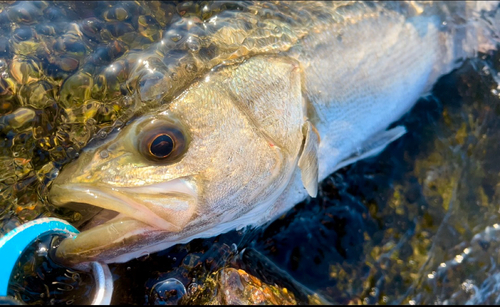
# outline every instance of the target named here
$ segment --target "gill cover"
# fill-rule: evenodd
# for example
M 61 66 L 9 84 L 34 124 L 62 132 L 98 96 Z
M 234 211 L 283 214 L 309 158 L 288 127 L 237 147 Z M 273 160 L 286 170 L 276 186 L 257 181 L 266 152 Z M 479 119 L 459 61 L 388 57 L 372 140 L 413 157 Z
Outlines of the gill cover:
M 232 85 L 235 92 L 240 93 L 245 99 L 235 100 L 242 103 L 241 109 L 255 119 L 258 126 L 263 128 L 263 135 L 270 140 L 270 143 L 275 143 L 279 146 L 286 148 L 288 144 L 292 144 L 298 140 L 293 140 L 294 134 L 291 130 L 299 127 L 302 134 L 302 148 L 299 155 L 298 166 L 301 171 L 302 183 L 311 197 L 316 197 L 318 188 L 318 151 L 320 140 L 319 134 L 312 123 L 307 118 L 305 101 L 302 97 L 300 79 L 300 70 L 298 62 L 291 59 L 268 56 L 268 60 L 274 59 L 276 78 L 261 78 L 257 75 L 253 75 L 246 72 L 241 75 L 249 78 L 235 78 L 236 82 Z M 296 109 L 299 101 L 302 101 L 302 116 L 295 115 L 292 110 Z M 297 98 L 293 100 L 283 99 L 284 95 L 283 90 L 295 92 L 290 96 Z M 290 74 L 289 84 L 285 82 L 280 82 L 282 78 L 281 73 Z M 268 89 L 267 93 L 263 95 L 257 88 Z M 284 84 L 283 88 L 272 88 L 274 84 Z M 263 80 L 270 80 L 270 84 L 262 84 Z M 264 60 L 267 56 L 256 57 Z M 261 73 L 265 71 L 253 71 L 253 72 Z M 259 96 L 254 98 L 255 94 Z

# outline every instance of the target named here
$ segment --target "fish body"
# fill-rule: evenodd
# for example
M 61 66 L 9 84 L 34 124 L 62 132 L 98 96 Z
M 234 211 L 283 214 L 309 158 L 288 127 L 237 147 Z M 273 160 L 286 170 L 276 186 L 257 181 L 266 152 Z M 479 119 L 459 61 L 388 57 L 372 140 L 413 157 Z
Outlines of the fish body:
M 463 59 L 474 55 L 480 47 L 481 29 L 475 21 L 481 9 L 494 9 L 496 4 L 465 3 L 373 2 L 308 2 L 252 3 L 247 12 L 224 11 L 192 26 L 189 31 L 204 29 L 212 34 L 200 42 L 218 51 L 202 61 L 188 52 L 182 59 L 188 62 L 186 66 L 163 69 L 177 69 L 177 81 L 167 76 L 154 86 L 149 86 L 145 76 L 162 70 L 154 65 L 158 56 L 147 50 L 134 63 L 134 73 L 146 81 L 137 83 L 136 96 L 162 100 L 160 107 L 139 114 L 124 127 L 96 145 L 88 146 L 76 161 L 65 167 L 52 184 L 50 199 L 55 205 L 77 208 L 87 213 L 88 218 L 80 235 L 63 241 L 57 251 L 57 257 L 73 264 L 89 261 L 121 262 L 198 238 L 212 236 L 246 226 L 258 226 L 272 221 L 308 196 L 316 197 L 319 181 L 341 167 L 378 153 L 405 132 L 404 127 L 387 128 L 411 108 L 420 96 L 429 92 L 438 78 L 456 68 Z

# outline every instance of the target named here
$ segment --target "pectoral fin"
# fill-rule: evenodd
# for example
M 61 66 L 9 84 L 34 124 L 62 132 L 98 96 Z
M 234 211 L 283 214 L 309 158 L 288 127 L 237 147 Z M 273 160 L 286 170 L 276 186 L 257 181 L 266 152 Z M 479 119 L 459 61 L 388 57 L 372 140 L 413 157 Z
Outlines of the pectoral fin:
M 343 167 L 356 162 L 363 159 L 376 155 L 383 151 L 388 145 L 406 133 L 406 128 L 403 126 L 399 126 L 385 131 L 368 139 L 365 143 L 360 146 L 361 150 L 350 156 L 346 159 L 342 160 L 334 169 L 337 170 Z
M 303 147 L 301 154 L 299 158 L 298 165 L 301 170 L 301 178 L 304 186 L 311 197 L 316 197 L 318 189 L 318 150 L 320 139 L 319 135 L 316 130 L 310 122 L 306 121 L 302 127 L 302 131 L 305 139 Z

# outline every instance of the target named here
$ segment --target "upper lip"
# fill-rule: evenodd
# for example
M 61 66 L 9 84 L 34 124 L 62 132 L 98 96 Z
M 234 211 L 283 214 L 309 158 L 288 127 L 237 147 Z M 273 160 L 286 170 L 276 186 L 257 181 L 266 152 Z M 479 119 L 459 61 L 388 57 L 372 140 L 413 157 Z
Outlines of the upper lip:
M 135 200 L 131 194 L 139 194 L 178 193 L 196 197 L 196 193 L 190 184 L 181 179 L 175 179 L 168 182 L 137 187 L 113 187 L 106 185 L 99 185 L 87 183 L 74 183 L 54 184 L 50 193 L 50 199 L 56 205 L 62 205 L 66 203 L 73 202 L 85 203 L 106 209 L 116 211 L 159 229 L 174 232 L 178 232 L 182 228 L 160 217 L 145 205 Z

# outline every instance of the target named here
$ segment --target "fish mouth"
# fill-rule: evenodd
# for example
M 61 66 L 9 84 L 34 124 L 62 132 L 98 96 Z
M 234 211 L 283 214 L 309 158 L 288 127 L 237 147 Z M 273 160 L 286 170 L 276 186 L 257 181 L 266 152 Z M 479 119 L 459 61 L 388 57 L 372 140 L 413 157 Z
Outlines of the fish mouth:
M 62 241 L 56 252 L 56 257 L 66 263 L 74 263 L 90 261 L 104 257 L 106 252 L 123 244 L 124 240 L 130 240 L 133 236 L 139 241 L 150 233 L 179 233 L 191 219 L 196 212 L 197 200 L 197 194 L 191 183 L 183 179 L 175 179 L 167 182 L 137 187 L 115 187 L 103 184 L 81 183 L 72 183 L 54 184 L 49 194 L 49 199 L 53 205 L 72 208 L 72 204 L 88 205 L 100 208 L 105 214 L 96 214 L 103 220 L 91 227 L 85 226 L 83 231 L 75 237 L 66 239 Z
M 181 195 L 193 198 L 197 197 L 196 193 L 192 187 L 188 182 L 181 179 L 176 179 L 168 182 L 138 187 L 113 187 L 102 185 L 96 185 L 84 183 L 68 183 L 60 185 L 54 185 L 51 190 L 49 197 L 52 203 L 57 206 L 63 206 L 71 202 L 83 203 L 118 212 L 159 229 L 167 231 L 177 231 L 181 230 L 182 225 L 179 225 L 180 219 L 168 216 L 165 212 L 158 214 L 163 209 L 169 209 L 173 211 L 180 211 L 184 208 L 178 204 L 159 203 L 160 200 L 164 200 L 170 197 L 181 196 Z

